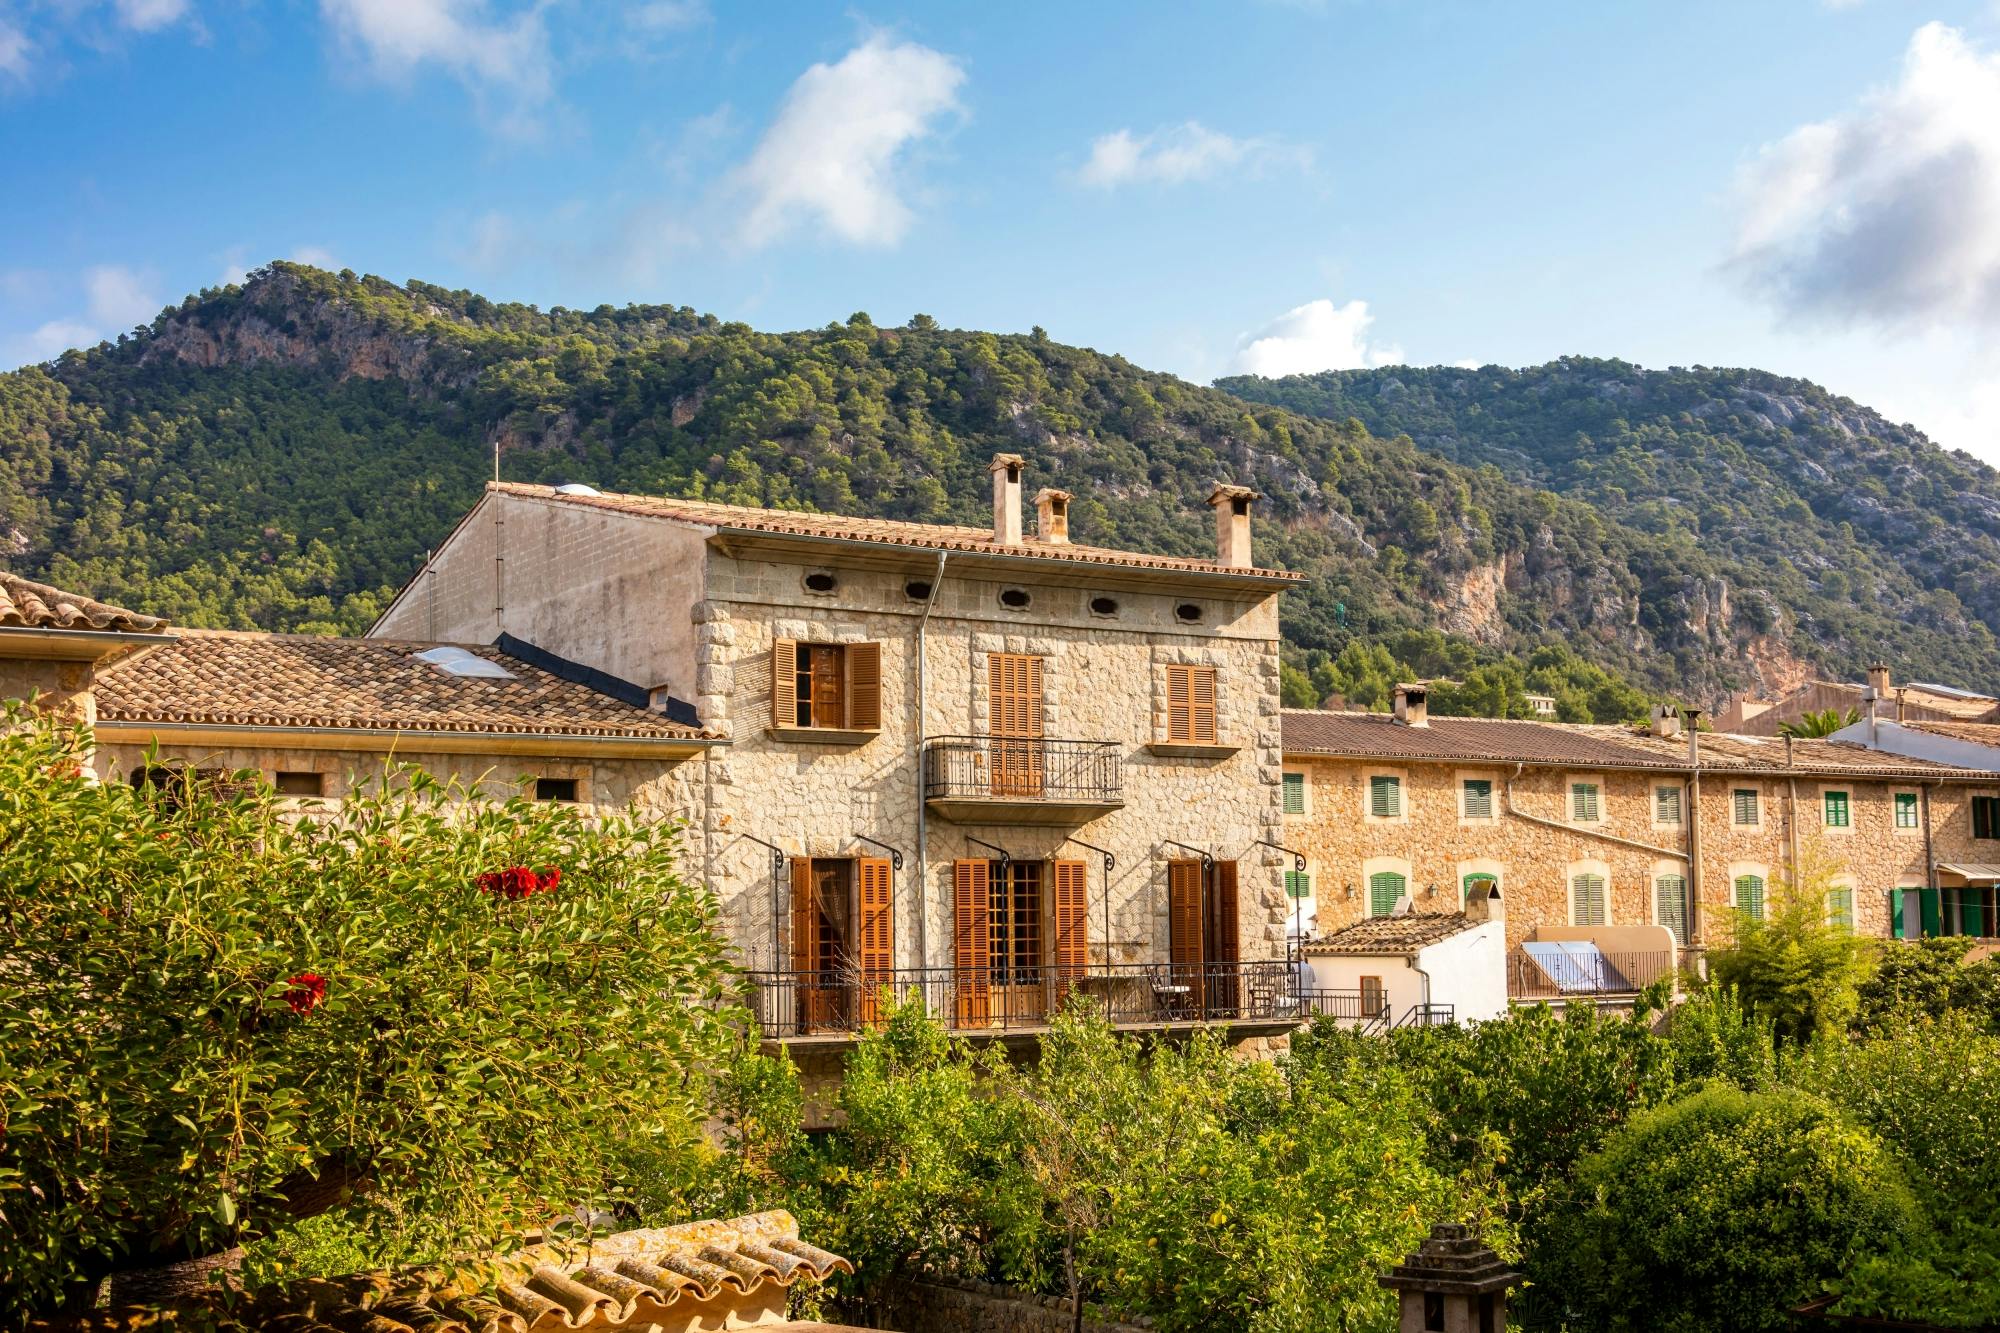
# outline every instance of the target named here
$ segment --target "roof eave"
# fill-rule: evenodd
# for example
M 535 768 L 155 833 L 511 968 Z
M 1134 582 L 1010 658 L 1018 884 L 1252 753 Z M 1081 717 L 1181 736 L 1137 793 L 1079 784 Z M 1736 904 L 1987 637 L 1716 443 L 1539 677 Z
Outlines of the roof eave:
M 180 637 L 164 630 L 151 631 L 58 629 L 27 626 L 0 626 L 0 657 L 69 661 L 103 661 L 121 656 L 136 648 L 176 641 Z
M 1282 746 L 1283 759 L 1325 759 L 1358 762 L 1455 765 L 1462 767 L 1495 767 L 1516 766 L 1573 771 L 1615 771 L 1683 775 L 1698 772 L 1705 776 L 1820 778 L 1992 782 L 1995 775 L 1977 770 L 1941 770 L 1928 768 L 1885 767 L 1864 769 L 1831 769 L 1819 767 L 1747 766 L 1716 764 L 1625 763 L 1592 759 L 1550 759 L 1486 756 L 1417 756 L 1395 753 L 1341 751 Z
M 149 744 L 155 741 L 265 749 L 321 749 L 364 752 L 444 753 L 562 758 L 633 758 L 683 760 L 730 742 L 707 737 L 593 735 L 557 732 L 449 731 L 423 729 L 297 726 L 163 721 L 100 717 L 94 728 L 99 743 Z

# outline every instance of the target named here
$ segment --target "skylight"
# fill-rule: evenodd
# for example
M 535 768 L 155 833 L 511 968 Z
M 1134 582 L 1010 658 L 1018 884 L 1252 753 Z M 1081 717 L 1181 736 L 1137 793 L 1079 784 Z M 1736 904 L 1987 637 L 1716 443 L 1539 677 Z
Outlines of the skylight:
M 415 658 L 447 674 L 464 678 L 515 679 L 514 674 L 497 663 L 479 656 L 463 648 L 446 646 L 430 649 L 414 654 Z

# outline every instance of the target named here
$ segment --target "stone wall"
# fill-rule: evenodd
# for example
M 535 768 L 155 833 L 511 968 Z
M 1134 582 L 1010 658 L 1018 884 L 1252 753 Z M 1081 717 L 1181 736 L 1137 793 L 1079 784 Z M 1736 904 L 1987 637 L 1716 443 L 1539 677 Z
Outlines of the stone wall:
M 36 698 L 37 707 L 76 722 L 90 722 L 95 716 L 93 687 L 95 669 L 93 663 L 39 659 L 8 658 L 0 661 L 0 700 L 25 700 L 32 696 Z
M 1030 1295 L 1002 1286 L 978 1282 L 966 1282 L 957 1284 L 917 1283 L 878 1293 L 880 1305 L 869 1310 L 867 1316 L 900 1333 L 1072 1333 L 1073 1307 L 1067 1299 Z M 1116 1322 L 1090 1316 L 1094 1307 L 1086 1309 L 1085 1333 L 1140 1333 L 1153 1327 L 1151 1319 Z

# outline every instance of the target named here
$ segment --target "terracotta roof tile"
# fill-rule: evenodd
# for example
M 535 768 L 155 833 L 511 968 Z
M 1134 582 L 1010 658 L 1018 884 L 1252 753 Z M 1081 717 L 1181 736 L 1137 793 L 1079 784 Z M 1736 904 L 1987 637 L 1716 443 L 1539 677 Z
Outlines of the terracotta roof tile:
M 162 618 L 144 615 L 8 573 L 0 570 L 0 627 L 19 627 L 56 630 L 133 632 L 138 633 L 163 632 L 168 622 Z
M 99 721 L 454 733 L 553 734 L 588 738 L 715 739 L 715 734 L 686 726 L 555 675 L 487 646 L 464 650 L 508 671 L 508 679 L 457 676 L 414 656 L 438 645 L 392 641 L 184 630 L 180 639 L 105 670 L 96 688 Z
M 1958 722 L 1925 721 L 1907 721 L 1899 724 L 1907 729 L 1920 731 L 1957 740 L 1986 745 L 2000 746 L 2000 723 Z
M 1061 562 L 1296 582 L 1306 579 L 1302 572 L 1224 566 L 1215 561 L 1163 556 L 1069 543 L 1044 543 L 1031 538 L 1017 545 L 996 542 L 990 529 L 854 517 L 721 504 L 694 500 L 613 493 L 560 493 L 547 486 L 518 483 L 494 483 L 489 488 L 507 494 L 726 529 L 1015 557 L 1032 557 Z
M 1463 913 L 1410 913 L 1364 918 L 1321 939 L 1300 945 L 1303 954 L 1360 955 L 1410 954 L 1482 924 L 1472 920 Z

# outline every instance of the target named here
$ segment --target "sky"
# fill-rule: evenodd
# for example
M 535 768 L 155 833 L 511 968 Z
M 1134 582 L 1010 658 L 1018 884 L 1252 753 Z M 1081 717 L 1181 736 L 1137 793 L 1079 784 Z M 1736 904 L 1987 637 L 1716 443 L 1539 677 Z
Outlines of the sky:
M 886 325 L 926 312 L 948 326 L 1048 333 L 1193 379 L 1407 363 L 1531 365 L 1569 354 L 1622 358 L 1644 365 L 1746 365 L 1810 379 L 2000 465 L 2000 1 L 1643 0 L 1241 0 L 1226 4 L 810 4 L 759 0 L 0 0 L 0 368 L 28 364 L 150 321 L 160 307 L 280 257 L 552 306 L 671 302 L 776 331 L 822 325 L 861 310 Z

